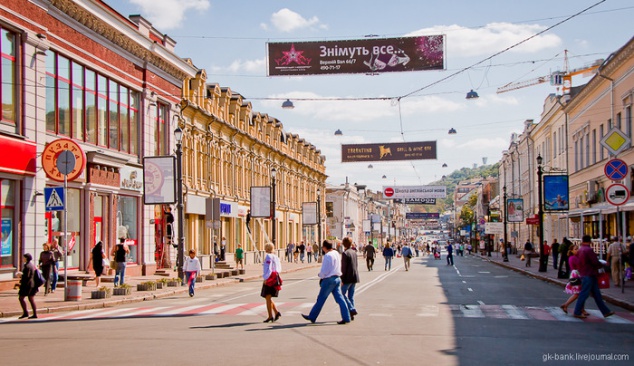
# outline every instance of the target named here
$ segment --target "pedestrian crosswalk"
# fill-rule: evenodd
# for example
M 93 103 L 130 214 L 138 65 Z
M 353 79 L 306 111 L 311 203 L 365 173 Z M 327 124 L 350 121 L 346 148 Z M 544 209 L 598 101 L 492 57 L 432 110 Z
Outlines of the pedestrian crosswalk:
M 634 314 L 629 312 L 618 312 L 610 318 L 604 318 L 598 310 L 588 310 L 590 316 L 585 319 L 574 318 L 571 314 L 566 314 L 558 307 L 541 307 L 506 305 L 461 304 L 459 305 L 422 305 L 409 307 L 418 317 L 442 316 L 450 314 L 453 318 L 498 319 L 550 321 L 575 322 L 579 323 L 586 322 L 596 323 L 601 322 L 616 324 L 634 324 Z M 91 309 L 80 311 L 61 313 L 40 314 L 38 319 L 31 319 L 27 322 L 68 321 L 109 319 L 144 318 L 159 318 L 213 315 L 236 316 L 266 316 L 266 308 L 264 302 L 250 303 L 223 303 L 219 302 L 205 305 L 192 305 L 128 307 Z M 286 317 L 307 312 L 314 303 L 288 302 L 277 302 L 277 307 Z M 391 313 L 375 313 L 368 311 L 363 313 L 369 317 L 396 316 Z M 0 323 L 23 321 L 15 318 L 0 318 Z
M 585 319 L 574 318 L 571 314 L 566 314 L 558 307 L 541 307 L 506 305 L 486 305 L 482 304 L 466 305 L 449 305 L 453 317 L 460 318 L 478 318 L 501 319 L 529 320 L 552 321 L 577 322 L 602 322 L 618 324 L 634 324 L 634 314 L 625 312 L 618 312 L 614 315 L 608 318 L 604 318 L 599 310 L 586 310 L 591 315 Z

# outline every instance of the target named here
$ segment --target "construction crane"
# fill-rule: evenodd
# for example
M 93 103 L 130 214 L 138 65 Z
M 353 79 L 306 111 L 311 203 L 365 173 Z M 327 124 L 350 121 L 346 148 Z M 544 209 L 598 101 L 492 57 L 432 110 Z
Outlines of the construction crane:
M 507 92 L 527 87 L 544 83 L 550 80 L 550 84 L 554 86 L 561 87 L 563 94 L 568 94 L 572 85 L 572 77 L 576 75 L 584 74 L 587 76 L 592 73 L 603 63 L 602 59 L 596 61 L 590 66 L 569 70 L 568 61 L 567 50 L 565 50 L 564 63 L 564 71 L 557 71 L 545 76 L 541 76 L 533 79 L 522 81 L 509 83 L 497 89 L 498 94 Z

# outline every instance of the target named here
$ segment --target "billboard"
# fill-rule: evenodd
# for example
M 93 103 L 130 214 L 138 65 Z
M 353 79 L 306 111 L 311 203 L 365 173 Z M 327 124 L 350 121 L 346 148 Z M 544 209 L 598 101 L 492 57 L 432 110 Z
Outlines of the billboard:
M 318 225 L 317 210 L 317 202 L 302 202 L 302 225 Z
M 405 199 L 393 199 L 394 203 L 409 204 L 435 205 L 436 203 L 436 198 L 407 198 Z
M 143 162 L 143 174 L 144 204 L 148 205 L 155 204 L 172 204 L 176 202 L 176 160 L 174 156 L 155 156 L 153 157 L 144 157 Z
M 519 198 L 514 198 L 512 199 L 507 199 L 506 216 L 508 222 L 521 222 L 524 220 L 523 211 L 523 199 Z
M 270 218 L 272 217 L 271 186 L 252 186 L 250 190 L 250 213 L 252 218 Z
M 565 211 L 569 210 L 569 194 L 568 175 L 544 175 L 543 178 L 544 200 L 543 205 L 544 211 Z
M 445 66 L 444 58 L 445 50 L 445 35 L 425 36 L 328 41 L 294 42 L 268 42 L 267 68 L 268 76 L 302 76 L 306 75 L 376 73 L 431 70 L 443 70 Z
M 425 141 L 421 142 L 388 143 L 380 144 L 371 143 L 367 144 L 350 144 L 342 145 L 342 162 L 392 161 L 399 160 L 412 160 L 433 159 L 437 159 L 436 141 Z
M 422 220 L 435 219 L 439 219 L 441 214 L 437 213 L 417 212 L 409 212 L 407 213 L 406 214 L 406 219 L 411 220 Z
M 398 198 L 402 199 L 413 198 L 446 198 L 446 186 L 383 186 L 383 199 L 393 199 Z

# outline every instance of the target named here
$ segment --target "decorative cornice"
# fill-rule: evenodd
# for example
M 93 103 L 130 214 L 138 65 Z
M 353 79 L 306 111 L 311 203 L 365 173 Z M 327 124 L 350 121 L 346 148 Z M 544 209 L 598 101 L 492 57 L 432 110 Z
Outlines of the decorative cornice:
M 50 0 L 51 4 L 67 15 L 95 33 L 103 37 L 112 43 L 146 62 L 160 69 L 179 80 L 184 80 L 188 75 L 184 72 L 150 50 L 144 47 L 109 25 L 97 16 L 82 8 L 70 0 Z

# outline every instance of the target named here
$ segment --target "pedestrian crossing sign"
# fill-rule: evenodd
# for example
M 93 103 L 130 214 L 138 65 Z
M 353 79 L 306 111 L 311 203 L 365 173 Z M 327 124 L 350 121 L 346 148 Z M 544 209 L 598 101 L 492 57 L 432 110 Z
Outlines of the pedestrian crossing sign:
M 44 187 L 45 207 L 45 211 L 60 211 L 64 210 L 65 206 L 65 202 L 64 187 Z

